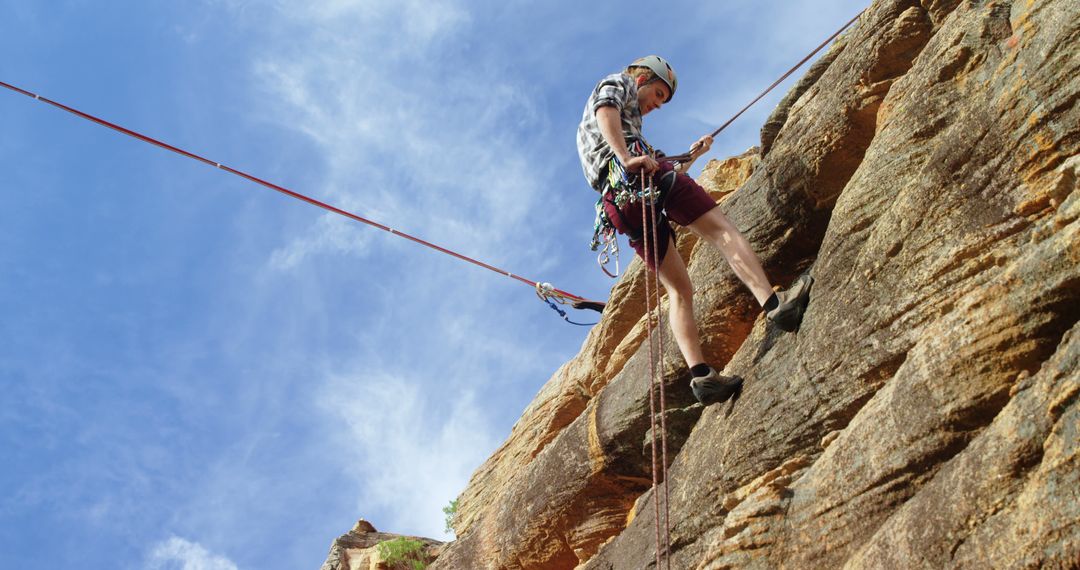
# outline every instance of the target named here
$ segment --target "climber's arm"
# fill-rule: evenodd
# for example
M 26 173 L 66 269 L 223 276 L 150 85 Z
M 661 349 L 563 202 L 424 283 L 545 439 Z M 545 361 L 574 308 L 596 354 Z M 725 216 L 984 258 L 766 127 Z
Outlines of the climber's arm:
M 713 138 L 707 134 L 691 146 L 689 160 L 680 164 L 675 170 L 681 174 L 685 174 L 696 160 L 697 158 L 706 153 L 710 149 L 713 142 Z
M 616 157 L 624 167 L 631 171 L 636 171 L 640 170 L 646 173 L 653 173 L 660 166 L 652 156 L 641 156 L 633 157 L 630 152 L 622 135 L 620 111 L 614 106 L 603 106 L 596 109 L 596 115 L 599 128 L 605 140 L 612 149 Z

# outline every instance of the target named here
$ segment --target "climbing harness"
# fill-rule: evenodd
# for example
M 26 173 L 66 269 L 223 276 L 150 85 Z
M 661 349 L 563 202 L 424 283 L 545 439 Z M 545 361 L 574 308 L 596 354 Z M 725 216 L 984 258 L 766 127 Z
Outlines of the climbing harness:
M 605 204 L 613 204 L 616 215 L 620 217 L 623 227 L 628 229 L 632 226 L 623 218 L 622 209 L 626 204 L 644 200 L 655 200 L 661 202 L 666 191 L 652 186 L 636 191 L 635 187 L 646 178 L 642 174 L 629 171 L 613 156 L 608 162 L 606 184 L 595 205 L 594 233 L 589 248 L 594 251 L 601 249 L 596 260 L 602 271 L 610 277 L 616 278 L 620 275 L 619 252 L 616 227 L 605 210 Z M 652 155 L 655 151 L 644 142 L 635 141 L 628 145 L 632 156 Z M 629 236 L 632 241 L 639 241 L 641 237 L 640 233 Z M 615 272 L 609 271 L 608 266 L 613 260 L 615 264 Z
M 528 279 L 398 230 L 272 183 L 245 172 L 185 150 L 124 127 L 7 83 L 0 80 L 0 86 L 42 102 L 97 124 L 144 142 L 211 166 L 328 211 L 368 225 L 440 252 L 489 270 L 534 287 L 539 291 L 541 283 Z M 553 299 L 563 305 L 570 301 L 573 307 L 601 311 L 604 305 L 558 289 L 544 283 L 547 295 L 543 300 Z M 571 321 L 564 316 L 564 320 Z

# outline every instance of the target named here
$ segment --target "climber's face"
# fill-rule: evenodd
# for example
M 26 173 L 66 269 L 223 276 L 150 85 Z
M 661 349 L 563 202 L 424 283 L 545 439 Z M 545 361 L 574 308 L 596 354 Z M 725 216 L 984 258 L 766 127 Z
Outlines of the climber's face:
M 654 110 L 658 109 L 672 96 L 669 87 L 663 81 L 657 80 L 649 82 L 643 77 L 638 77 L 638 100 L 640 112 L 643 116 Z

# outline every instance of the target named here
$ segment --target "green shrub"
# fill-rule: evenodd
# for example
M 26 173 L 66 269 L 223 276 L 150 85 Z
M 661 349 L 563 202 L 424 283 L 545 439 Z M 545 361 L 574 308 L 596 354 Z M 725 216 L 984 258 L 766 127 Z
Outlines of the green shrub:
M 445 531 L 449 533 L 454 533 L 453 525 L 454 519 L 456 515 L 458 507 L 458 499 L 454 499 L 448 505 L 442 509 L 445 515 Z
M 395 539 L 379 543 L 377 549 L 382 562 L 386 563 L 387 567 L 394 570 L 424 570 L 427 565 L 424 561 L 424 545 L 421 541 L 404 537 L 400 537 Z

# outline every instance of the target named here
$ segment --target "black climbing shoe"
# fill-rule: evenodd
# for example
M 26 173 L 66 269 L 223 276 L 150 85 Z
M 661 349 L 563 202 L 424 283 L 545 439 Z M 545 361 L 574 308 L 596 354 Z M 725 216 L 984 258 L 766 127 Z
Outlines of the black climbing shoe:
M 706 376 L 694 377 L 691 381 L 691 387 L 695 397 L 701 404 L 706 405 L 724 402 L 733 397 L 737 398 L 741 393 L 743 381 L 741 378 L 724 376 L 719 374 L 712 368 Z
M 776 293 L 779 302 L 777 307 L 767 312 L 767 317 L 779 328 L 787 332 L 792 332 L 799 328 L 804 311 L 808 303 L 810 290 L 814 280 L 808 273 L 801 276 L 786 290 Z

